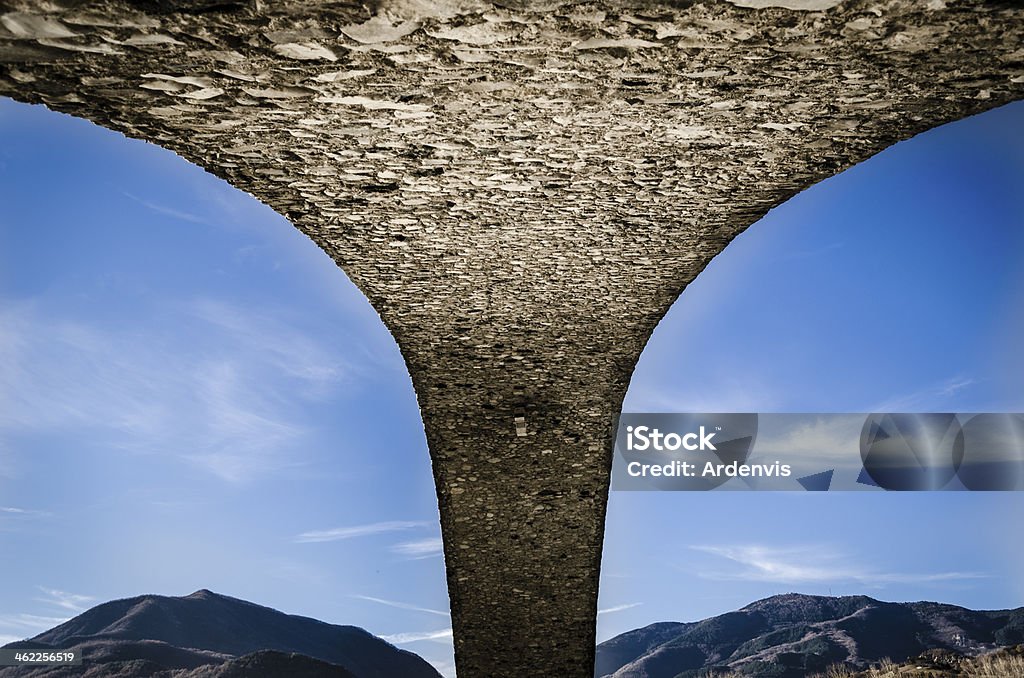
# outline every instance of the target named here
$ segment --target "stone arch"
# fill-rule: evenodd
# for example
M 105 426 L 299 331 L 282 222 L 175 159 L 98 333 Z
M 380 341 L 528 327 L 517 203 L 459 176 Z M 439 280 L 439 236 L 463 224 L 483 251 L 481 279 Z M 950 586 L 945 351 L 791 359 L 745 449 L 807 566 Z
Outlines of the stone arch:
M 1018 99 L 1024 90 L 1024 11 L 1015 4 L 972 0 L 798 1 L 610 2 L 450 0 L 433 4 L 391 0 L 374 4 L 241 0 L 61 0 L 43 5 L 26 0 L 0 2 L 0 95 L 51 107 L 168 148 L 276 208 L 333 257 L 372 302 L 400 345 L 416 387 L 432 458 L 442 521 L 459 672 L 463 676 L 589 676 L 592 664 L 597 591 L 613 423 L 637 358 L 657 322 L 689 282 L 738 233 L 793 194 L 919 131 Z
M 1013 274 L 1023 252 L 1016 190 L 1022 147 L 1015 137 L 1024 108 L 1019 102 L 926 132 L 891 147 L 846 172 L 815 185 L 776 208 L 730 244 L 677 299 L 647 343 L 632 378 L 622 411 L 629 412 L 934 412 L 1015 411 L 1020 396 L 1019 373 L 1004 366 L 1013 359 L 1021 283 Z M 825 547 L 789 558 L 809 543 L 819 547 L 833 535 L 845 535 L 829 544 L 871 568 L 884 568 L 891 551 L 863 546 L 848 526 L 852 523 L 877 529 L 906 520 L 893 503 L 871 518 L 871 500 L 804 504 L 791 493 L 757 493 L 718 504 L 699 493 L 613 492 L 609 498 L 600 605 L 598 637 L 602 642 L 663 619 L 701 620 L 785 591 L 825 595 L 860 595 L 864 586 L 834 577 L 816 581 L 773 576 L 720 555 L 731 547 L 733 556 L 752 544 L 766 549 L 763 562 L 809 568 Z M 874 598 L 912 600 L 938 597 L 972 608 L 989 604 L 956 598 L 971 586 L 955 590 L 875 590 Z M 1010 495 L 963 497 L 981 515 L 1018 512 L 1020 505 Z M 994 568 L 1005 565 L 997 546 L 979 544 L 967 549 Z M 947 553 L 914 551 L 920 563 L 948 564 Z M 936 498 L 930 506 L 945 522 L 961 514 Z M 969 355 L 974 344 L 992 346 L 982 366 Z M 881 334 L 876 323 L 861 323 L 866 317 L 890 319 Z M 946 308 L 962 318 L 951 326 L 944 318 Z M 944 337 L 921 348 L 921 337 Z M 904 499 L 908 502 L 930 500 L 921 494 Z M 821 529 L 806 528 L 809 514 Z M 842 528 L 845 515 L 858 516 Z

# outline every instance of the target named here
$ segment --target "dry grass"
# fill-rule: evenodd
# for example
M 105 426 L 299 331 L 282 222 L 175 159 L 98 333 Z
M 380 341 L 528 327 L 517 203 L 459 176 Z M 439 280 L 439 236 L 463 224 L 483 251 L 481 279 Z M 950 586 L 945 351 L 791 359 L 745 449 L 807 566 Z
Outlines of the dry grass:
M 810 678 L 899 678 L 901 675 L 900 667 L 887 658 L 881 661 L 878 666 L 864 671 L 857 671 L 841 664 L 832 666 L 823 674 L 816 674 Z
M 1024 678 L 1024 657 L 1015 655 L 985 655 L 964 666 L 964 675 L 968 678 Z
M 887 659 L 880 662 L 878 666 L 864 671 L 858 671 L 843 665 L 834 665 L 824 673 L 816 674 L 810 678 L 901 678 L 905 676 L 958 676 L 962 678 L 1024 678 L 1024 655 L 999 652 L 972 659 L 966 659 L 948 670 L 916 667 L 918 662 L 912 660 L 908 665 L 898 665 Z
M 849 678 L 857 675 L 857 673 L 851 669 L 841 664 L 830 666 L 825 673 L 814 674 L 809 678 Z
M 888 659 L 884 659 L 876 666 L 866 670 L 860 671 L 841 664 L 831 666 L 823 673 L 812 674 L 809 678 L 909 678 L 913 676 L 924 678 L 954 677 L 961 678 L 1024 678 L 1024 656 L 999 652 L 974 659 L 964 659 L 958 668 L 944 669 L 927 668 L 918 666 L 918 662 L 911 660 L 908 664 L 898 665 Z M 706 674 L 706 678 L 731 678 L 738 674 L 714 670 Z

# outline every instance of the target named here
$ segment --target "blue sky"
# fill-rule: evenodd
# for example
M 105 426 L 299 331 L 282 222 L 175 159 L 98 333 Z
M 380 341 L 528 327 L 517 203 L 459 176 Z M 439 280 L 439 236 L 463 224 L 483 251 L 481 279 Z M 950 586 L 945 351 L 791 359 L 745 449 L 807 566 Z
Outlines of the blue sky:
M 0 572 L 0 642 L 32 635 L 98 602 L 150 592 L 181 596 L 202 587 L 336 623 L 357 624 L 421 654 L 450 674 L 451 640 L 435 498 L 416 400 L 396 345 L 366 301 L 327 256 L 270 209 L 166 151 L 46 110 L 0 100 Z M 629 411 L 1024 411 L 1024 191 L 1024 104 L 1016 104 L 922 135 L 797 196 L 739 237 L 687 290 L 654 335 L 637 370 L 624 407 Z M 703 619 L 778 592 L 863 593 L 890 600 L 932 599 L 983 608 L 1024 606 L 1024 547 L 1013 543 L 1024 495 L 974 493 L 621 493 L 611 494 L 598 630 L 600 639 L 655 621 Z

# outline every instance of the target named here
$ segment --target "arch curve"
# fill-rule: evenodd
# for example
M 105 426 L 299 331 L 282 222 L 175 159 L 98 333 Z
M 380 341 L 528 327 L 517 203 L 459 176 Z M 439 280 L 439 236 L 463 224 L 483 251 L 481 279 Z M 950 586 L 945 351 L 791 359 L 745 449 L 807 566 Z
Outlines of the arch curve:
M 45 12 L 26 0 L 0 4 L 0 95 L 53 108 L 171 149 L 272 206 L 328 252 L 372 302 L 400 344 L 416 388 L 430 446 L 442 520 L 460 676 L 589 676 L 613 422 L 635 364 L 653 328 L 682 290 L 733 237 L 789 196 L 915 133 L 1020 98 L 1024 89 L 1019 52 L 1024 36 L 1024 10 L 1001 2 L 846 1 L 821 11 L 739 7 L 728 2 L 615 4 L 445 2 L 432 6 L 388 0 L 370 17 L 360 5 L 316 2 L 138 3 L 116 0 L 50 4 Z

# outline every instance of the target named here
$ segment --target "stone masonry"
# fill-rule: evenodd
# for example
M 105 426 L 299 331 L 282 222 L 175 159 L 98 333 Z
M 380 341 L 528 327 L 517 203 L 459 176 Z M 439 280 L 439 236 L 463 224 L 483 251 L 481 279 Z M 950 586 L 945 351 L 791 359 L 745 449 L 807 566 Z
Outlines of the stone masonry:
M 0 0 L 0 95 L 44 105 L 167 148 L 274 207 L 334 258 L 374 305 L 402 348 L 419 399 L 437 485 L 460 678 L 529 677 L 587 678 L 592 674 L 597 594 L 613 427 L 635 362 L 655 325 L 684 288 L 734 237 L 788 197 L 918 132 L 1018 99 L 1024 92 L 1024 3 L 1007 0 L 625 0 L 382 0 L 376 4 L 323 0 Z

